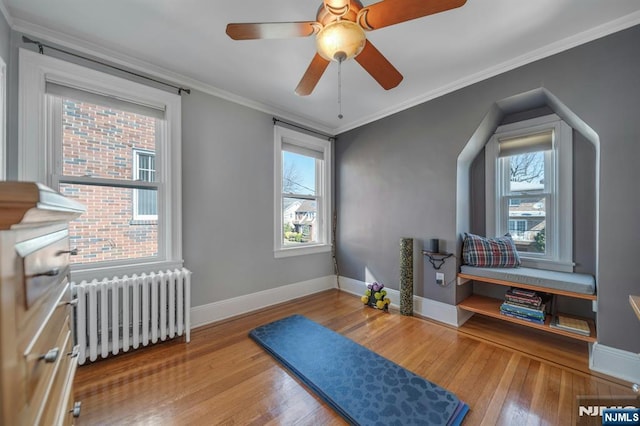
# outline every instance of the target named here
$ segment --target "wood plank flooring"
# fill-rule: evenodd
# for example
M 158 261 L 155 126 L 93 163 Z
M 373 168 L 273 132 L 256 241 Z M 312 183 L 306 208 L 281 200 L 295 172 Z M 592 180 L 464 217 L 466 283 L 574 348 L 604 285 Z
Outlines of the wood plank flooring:
M 462 331 L 427 320 L 379 311 L 362 305 L 357 297 L 334 289 L 217 324 L 192 330 L 191 343 L 186 344 L 180 339 L 145 348 L 80 367 L 75 380 L 76 400 L 82 400 L 82 412 L 77 425 L 117 424 L 174 425 L 339 425 L 346 424 L 338 415 L 291 375 L 246 335 L 252 328 L 295 313 L 301 314 L 342 334 L 454 393 L 472 408 L 465 418 L 465 425 L 561 425 L 576 424 L 576 395 L 634 395 L 629 387 L 584 372 L 585 359 L 579 355 L 558 353 L 558 363 L 551 348 L 539 348 L 543 356 L 531 356 L 517 349 L 524 343 L 497 337 L 492 344 L 473 335 L 473 327 L 483 330 L 477 324 Z

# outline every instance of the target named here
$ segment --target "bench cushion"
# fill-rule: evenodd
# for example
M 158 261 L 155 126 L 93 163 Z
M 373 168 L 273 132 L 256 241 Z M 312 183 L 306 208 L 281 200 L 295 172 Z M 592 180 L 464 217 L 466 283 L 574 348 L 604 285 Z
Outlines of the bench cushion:
M 594 294 L 596 287 L 593 275 L 543 270 L 523 267 L 513 268 L 485 268 L 461 265 L 461 273 L 512 282 L 516 285 L 519 283 L 526 284 L 584 294 Z

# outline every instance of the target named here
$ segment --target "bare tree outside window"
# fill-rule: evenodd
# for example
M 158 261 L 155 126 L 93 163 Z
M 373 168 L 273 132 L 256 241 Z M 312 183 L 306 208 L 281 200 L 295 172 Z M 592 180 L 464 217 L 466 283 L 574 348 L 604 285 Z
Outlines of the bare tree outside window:
M 303 180 L 301 172 L 297 168 L 295 163 L 291 162 L 286 162 L 284 166 L 283 175 L 283 193 L 295 193 L 299 192 L 299 188 Z
M 516 182 L 539 183 L 544 183 L 544 152 L 534 152 L 515 155 L 510 157 L 510 182 Z

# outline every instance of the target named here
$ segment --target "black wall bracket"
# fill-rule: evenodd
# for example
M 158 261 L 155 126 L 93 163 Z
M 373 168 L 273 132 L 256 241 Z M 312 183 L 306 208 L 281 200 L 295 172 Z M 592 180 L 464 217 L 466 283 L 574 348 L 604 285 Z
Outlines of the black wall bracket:
M 453 253 L 439 253 L 431 252 L 426 250 L 422 250 L 423 255 L 427 256 L 430 262 L 435 270 L 439 270 L 448 258 L 453 256 Z

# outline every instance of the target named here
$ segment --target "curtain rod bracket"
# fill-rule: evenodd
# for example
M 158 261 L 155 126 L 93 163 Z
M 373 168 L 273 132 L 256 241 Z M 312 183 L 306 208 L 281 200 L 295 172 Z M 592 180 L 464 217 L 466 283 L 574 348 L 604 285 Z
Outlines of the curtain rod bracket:
M 298 128 L 302 130 L 320 135 L 325 137 L 330 141 L 334 141 L 337 139 L 336 136 L 330 136 L 324 133 L 311 129 L 289 122 L 279 119 L 275 117 L 272 117 L 273 123 L 275 125 L 279 122 L 283 123 L 290 126 Z
M 40 54 L 44 54 L 44 45 L 40 42 L 27 38 L 29 37 L 23 36 L 22 35 L 22 39 L 24 43 L 36 44 L 38 46 L 38 50 Z

